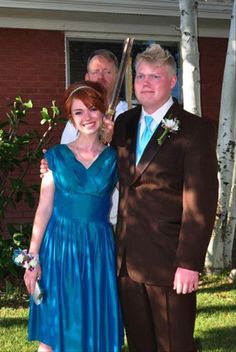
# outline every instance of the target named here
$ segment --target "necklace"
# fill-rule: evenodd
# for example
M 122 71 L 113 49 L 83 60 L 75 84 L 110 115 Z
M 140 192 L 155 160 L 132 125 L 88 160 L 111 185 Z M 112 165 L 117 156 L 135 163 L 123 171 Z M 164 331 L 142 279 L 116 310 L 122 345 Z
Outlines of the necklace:
M 80 148 L 73 146 L 75 147 L 71 148 L 73 153 L 74 153 L 76 159 L 82 163 L 86 168 L 90 167 L 93 163 L 98 157 L 103 150 L 104 149 L 91 150 L 87 151 Z
M 99 154 L 99 152 L 95 153 L 97 154 L 91 154 L 93 155 L 88 154 L 87 156 L 82 155 L 81 152 L 77 151 L 79 158 L 78 158 L 80 161 L 83 160 L 83 163 L 87 165 L 85 166 L 89 166 L 95 161 Z

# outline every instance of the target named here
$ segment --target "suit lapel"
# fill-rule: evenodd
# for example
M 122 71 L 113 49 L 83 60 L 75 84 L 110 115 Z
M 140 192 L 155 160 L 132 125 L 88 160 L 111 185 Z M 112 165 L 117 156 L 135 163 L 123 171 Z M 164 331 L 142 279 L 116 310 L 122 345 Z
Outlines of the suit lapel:
M 127 142 L 127 147 L 129 154 L 129 176 L 130 180 L 132 180 L 135 174 L 136 170 L 135 163 L 136 165 L 136 145 L 138 128 L 139 118 L 140 120 L 141 107 L 140 107 L 134 116 L 127 125 L 127 137 L 128 135 Z
M 138 164 L 136 166 L 136 173 L 135 178 L 139 177 L 145 170 L 148 166 L 158 151 L 161 146 L 161 145 L 158 144 L 157 139 L 161 136 L 164 131 L 164 129 L 160 124 L 155 131 L 152 136 L 140 159 Z
M 136 166 L 135 171 L 136 171 L 133 175 L 132 183 L 133 182 L 135 182 L 143 173 L 156 155 L 160 148 L 162 148 L 168 135 L 168 134 L 164 137 L 161 145 L 158 144 L 158 138 L 163 134 L 165 130 L 161 123 L 160 124 L 155 131 L 152 136 L 147 146 L 144 151 L 143 155 L 141 157 L 139 162 Z M 164 118 L 178 118 L 179 113 L 181 109 L 180 105 L 176 102 L 175 102 L 167 112 Z M 137 127 L 136 129 L 136 138 L 137 136 Z M 136 150 L 136 142 L 135 144 L 135 152 Z M 134 158 L 134 163 L 135 161 L 135 156 Z M 137 137 L 135 140 L 136 141 Z

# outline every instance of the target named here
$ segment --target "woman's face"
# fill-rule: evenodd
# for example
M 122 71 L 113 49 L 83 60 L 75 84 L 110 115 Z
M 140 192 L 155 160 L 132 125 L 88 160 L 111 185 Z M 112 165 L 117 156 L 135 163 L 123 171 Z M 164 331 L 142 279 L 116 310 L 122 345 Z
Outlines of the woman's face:
M 81 133 L 88 135 L 98 133 L 101 126 L 102 125 L 103 113 L 100 111 L 94 106 L 89 107 L 89 108 L 85 106 L 83 102 L 79 99 L 74 98 L 72 102 L 71 109 L 71 114 L 73 123 L 76 129 Z

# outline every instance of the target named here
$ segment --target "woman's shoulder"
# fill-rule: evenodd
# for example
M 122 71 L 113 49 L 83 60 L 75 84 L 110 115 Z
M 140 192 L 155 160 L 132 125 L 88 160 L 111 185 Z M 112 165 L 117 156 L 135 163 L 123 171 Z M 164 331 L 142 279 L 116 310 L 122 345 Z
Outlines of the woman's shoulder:
M 115 148 L 111 146 L 109 146 L 105 148 L 110 154 L 116 156 L 117 154 L 117 152 Z
M 48 149 L 45 153 L 45 155 L 46 159 L 50 158 L 54 158 L 62 154 L 67 147 L 65 144 L 57 144 L 53 146 Z
M 52 171 L 55 171 L 57 168 L 58 162 L 59 162 L 61 166 L 61 161 L 67 160 L 66 159 L 66 154 L 65 156 L 66 150 L 68 147 L 64 144 L 56 144 L 48 149 L 45 153 L 45 157 L 48 163 L 49 167 Z
M 64 144 L 56 144 L 47 149 L 46 153 L 47 153 L 51 154 L 56 153 L 60 151 L 64 150 L 66 145 Z
M 117 154 L 118 156 L 116 149 L 111 146 L 109 146 L 104 149 L 104 153 L 107 153 L 106 156 L 108 155 L 108 156 L 107 160 L 108 158 L 112 163 L 112 161 L 116 161 L 117 159 Z

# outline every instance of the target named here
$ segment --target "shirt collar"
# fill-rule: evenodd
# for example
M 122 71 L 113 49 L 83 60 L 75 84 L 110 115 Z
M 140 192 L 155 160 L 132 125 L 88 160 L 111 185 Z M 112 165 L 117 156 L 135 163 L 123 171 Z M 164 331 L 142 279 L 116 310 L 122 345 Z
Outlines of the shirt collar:
M 153 113 L 151 115 L 155 121 L 159 124 L 166 114 L 167 112 L 174 102 L 172 97 L 170 97 L 167 101 L 166 103 L 165 103 L 158 109 Z M 144 120 L 144 116 L 146 115 L 150 115 L 151 114 L 146 113 L 143 107 L 142 108 L 141 117 L 140 121 Z
M 141 131 L 142 131 L 145 125 L 144 118 L 145 115 L 149 115 L 152 116 L 153 120 L 154 120 L 151 127 L 152 130 L 157 127 L 169 109 L 174 102 L 172 97 L 170 97 L 162 106 L 151 114 L 151 115 L 146 112 L 142 106 L 142 109 L 141 116 L 139 121 L 141 129 Z

